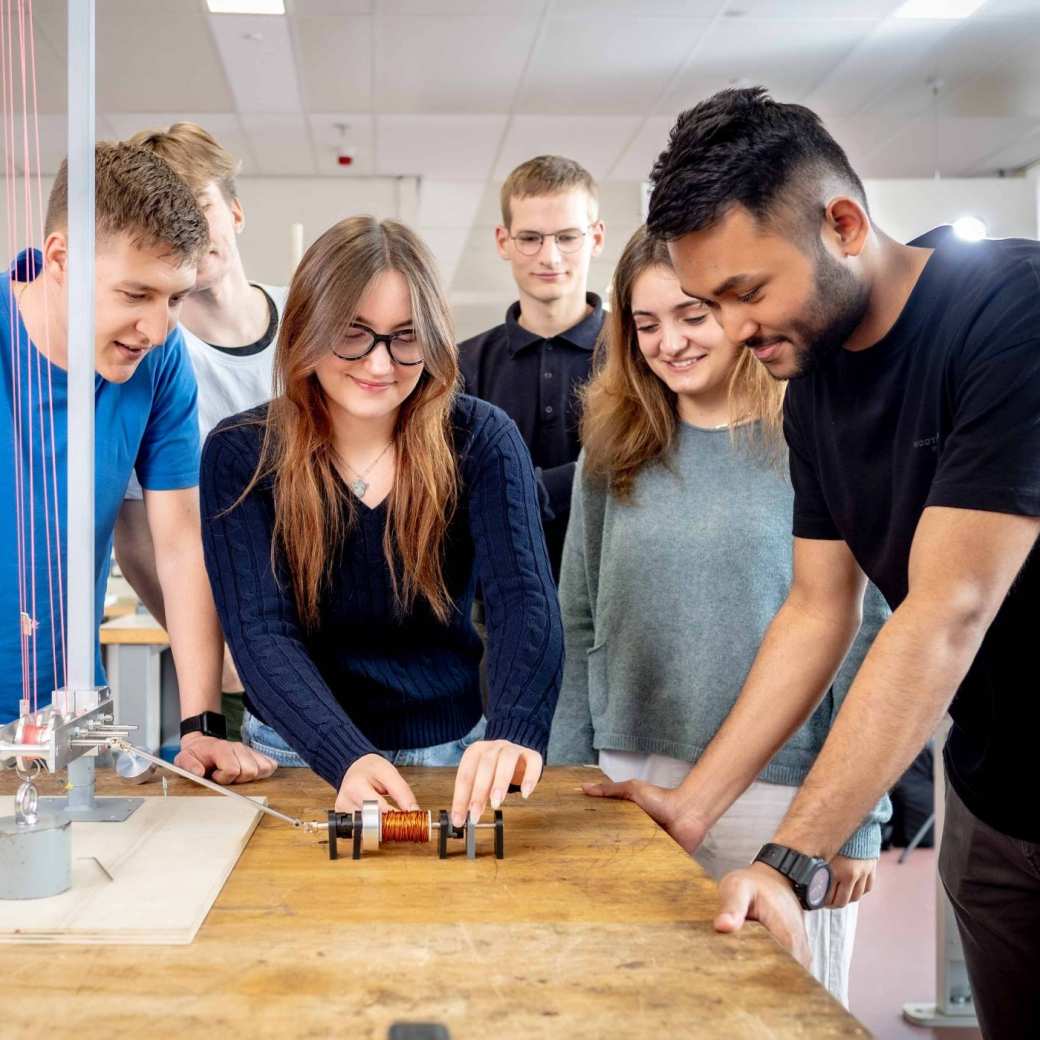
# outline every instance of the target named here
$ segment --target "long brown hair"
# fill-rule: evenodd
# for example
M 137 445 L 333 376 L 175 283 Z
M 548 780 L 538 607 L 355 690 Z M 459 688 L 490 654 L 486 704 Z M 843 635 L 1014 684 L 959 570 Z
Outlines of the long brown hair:
M 418 384 L 400 407 L 394 433 L 395 477 L 388 499 L 383 548 L 399 607 L 407 611 L 421 595 L 439 620 L 446 621 L 453 606 L 443 576 L 443 542 L 457 502 L 458 477 L 451 436 L 451 414 L 459 377 L 453 325 L 431 253 L 412 231 L 396 221 L 360 216 L 347 219 L 328 229 L 304 254 L 291 283 L 279 333 L 275 364 L 275 396 L 269 407 L 260 462 L 248 491 L 263 477 L 273 477 L 275 518 L 272 554 L 283 553 L 300 619 L 310 629 L 318 623 L 321 593 L 328 583 L 332 557 L 357 518 L 357 507 L 337 475 L 330 412 L 314 368 L 354 319 L 361 298 L 375 276 L 387 271 L 398 271 L 409 285 L 413 325 L 423 349 L 424 365 Z
M 605 479 L 611 492 L 622 501 L 630 501 L 635 478 L 642 466 L 667 457 L 673 448 L 679 424 L 677 395 L 652 371 L 639 349 L 632 309 L 632 295 L 635 282 L 646 270 L 657 267 L 674 270 L 664 241 L 651 237 L 643 226 L 628 241 L 615 269 L 611 291 L 611 308 L 597 344 L 594 376 L 584 389 L 581 431 L 586 473 Z M 729 381 L 731 436 L 741 447 L 778 464 L 784 453 L 782 422 L 783 384 L 776 382 L 749 351 L 743 350 Z

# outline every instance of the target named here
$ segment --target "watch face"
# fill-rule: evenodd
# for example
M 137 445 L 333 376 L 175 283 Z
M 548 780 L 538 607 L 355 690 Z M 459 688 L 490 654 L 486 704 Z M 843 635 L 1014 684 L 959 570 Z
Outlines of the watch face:
M 810 907 L 817 908 L 822 905 L 826 898 L 829 885 L 830 877 L 828 869 L 821 865 L 812 875 L 806 889 L 806 901 Z

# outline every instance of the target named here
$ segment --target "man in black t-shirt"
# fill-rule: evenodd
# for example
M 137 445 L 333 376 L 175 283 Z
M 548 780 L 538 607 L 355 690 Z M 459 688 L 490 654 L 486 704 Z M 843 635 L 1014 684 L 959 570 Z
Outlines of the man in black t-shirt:
M 830 859 L 881 794 L 894 784 L 949 710 L 954 722 L 944 753 L 949 784 L 940 871 L 958 919 L 981 1027 L 987 1037 L 1040 1036 L 1040 822 L 1033 757 L 1040 728 L 1040 691 L 1033 639 L 1040 603 L 1040 244 L 1023 240 L 964 243 L 942 228 L 903 246 L 871 223 L 862 183 L 816 115 L 801 106 L 776 103 L 760 89 L 726 90 L 681 115 L 654 170 L 648 228 L 666 240 L 684 291 L 707 302 L 731 338 L 747 346 L 776 379 L 791 379 L 784 411 L 794 489 L 794 579 L 788 599 L 772 623 L 736 707 L 708 750 L 676 792 L 640 784 L 604 785 L 590 793 L 631 796 L 690 850 L 740 793 L 733 774 L 749 783 L 825 692 L 857 629 L 865 575 L 880 587 L 894 611 L 866 658 L 820 755 L 777 834 L 753 865 L 723 879 L 717 929 L 729 933 L 754 917 L 796 953 L 805 950 L 801 911 L 825 891 L 830 905 L 843 905 L 869 889 L 869 878 L 828 878 L 820 862 Z

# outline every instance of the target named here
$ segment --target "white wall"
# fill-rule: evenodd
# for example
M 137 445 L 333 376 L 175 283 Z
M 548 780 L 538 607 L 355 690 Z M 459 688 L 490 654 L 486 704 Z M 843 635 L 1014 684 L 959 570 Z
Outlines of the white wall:
M 900 241 L 907 241 L 938 225 L 951 223 L 962 216 L 976 216 L 986 222 L 991 237 L 1038 237 L 1038 203 L 1037 184 L 1027 177 L 1009 178 L 893 180 L 867 180 L 865 185 L 873 219 L 885 232 Z
M 350 215 L 370 214 L 378 218 L 403 218 L 401 209 L 415 211 L 410 202 L 413 179 L 407 179 L 408 187 L 403 189 L 397 178 L 239 178 L 237 185 L 246 216 L 246 225 L 240 240 L 240 248 L 249 278 L 271 284 L 286 284 L 290 276 L 290 229 L 295 222 L 304 225 L 304 250 L 331 225 Z

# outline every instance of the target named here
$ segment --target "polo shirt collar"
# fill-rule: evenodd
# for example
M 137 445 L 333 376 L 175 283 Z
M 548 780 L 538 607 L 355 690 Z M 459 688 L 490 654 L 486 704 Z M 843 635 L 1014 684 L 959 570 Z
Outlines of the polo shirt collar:
M 590 352 L 594 349 L 603 321 L 603 306 L 600 297 L 594 293 L 588 292 L 585 298 L 593 310 L 574 326 L 558 334 L 553 338 L 567 341 L 571 345 Z M 520 311 L 520 304 L 518 300 L 511 305 L 506 314 L 506 328 L 509 353 L 511 357 L 526 348 L 545 340 L 519 325 Z

